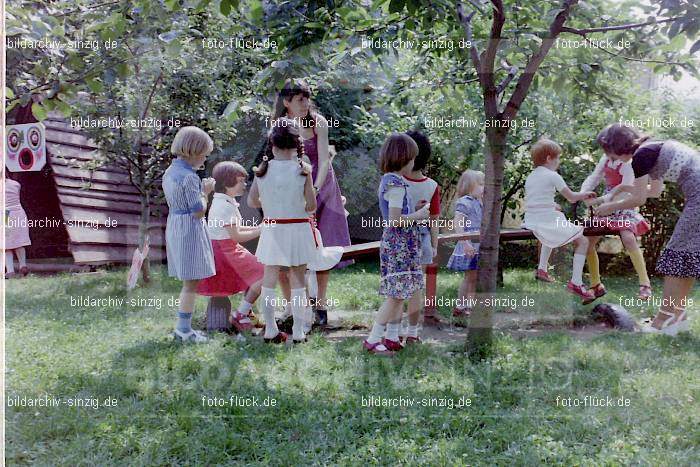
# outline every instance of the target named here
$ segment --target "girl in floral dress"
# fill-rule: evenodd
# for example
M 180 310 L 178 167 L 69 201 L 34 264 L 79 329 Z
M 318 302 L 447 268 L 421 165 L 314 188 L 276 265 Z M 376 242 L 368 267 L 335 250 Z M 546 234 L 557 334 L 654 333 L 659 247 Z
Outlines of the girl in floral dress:
M 423 275 L 420 260 L 420 233 L 415 221 L 429 218 L 429 203 L 416 203 L 416 212 L 411 211 L 413 204 L 408 193 L 408 184 L 402 177 L 411 173 L 418 148 L 414 140 L 406 134 L 394 133 L 387 138 L 380 152 L 380 163 L 383 174 L 378 191 L 379 203 L 384 225 L 380 248 L 380 294 L 387 298 L 378 313 L 369 336 L 363 343 L 364 348 L 371 353 L 382 355 L 391 355 L 402 347 L 399 337 L 399 333 L 404 302 L 423 286 Z

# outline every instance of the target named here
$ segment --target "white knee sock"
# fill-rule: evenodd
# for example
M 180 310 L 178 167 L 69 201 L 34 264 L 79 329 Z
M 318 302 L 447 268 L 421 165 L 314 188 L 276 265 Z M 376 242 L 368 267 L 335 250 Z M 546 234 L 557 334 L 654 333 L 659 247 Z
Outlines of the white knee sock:
M 406 335 L 406 337 L 414 337 L 414 338 L 418 337 L 418 325 L 411 325 L 409 324 L 407 328 Z
M 391 322 L 387 324 L 386 331 L 386 336 L 385 334 L 386 339 L 394 341 L 398 341 L 399 339 L 399 332 L 401 324 L 400 322 L 396 323 L 391 323 Z
M 265 327 L 264 338 L 270 339 L 275 337 L 279 332 L 275 319 L 275 309 L 274 304 L 276 300 L 276 292 L 274 288 L 261 287 L 261 300 L 259 304 L 262 310 L 265 322 Z
M 545 271 L 549 270 L 548 269 L 548 265 L 551 253 L 552 253 L 552 248 L 548 247 L 544 245 L 541 245 L 541 249 L 540 253 L 538 269 Z
M 248 313 L 252 308 L 252 304 L 248 302 L 244 299 L 242 299 L 237 310 L 239 314 L 245 315 L 249 314 Z
M 574 254 L 573 265 L 572 277 L 571 281 L 576 285 L 580 286 L 583 282 L 582 278 L 583 270 L 585 264 L 586 258 L 586 254 Z
M 293 320 L 293 325 L 292 329 L 293 333 L 293 339 L 298 341 L 305 339 L 304 326 L 306 319 L 306 309 L 307 301 L 305 288 L 291 289 L 291 305 Z
M 367 339 L 370 344 L 374 344 L 381 341 L 384 335 L 386 326 L 378 323 L 376 320 Z

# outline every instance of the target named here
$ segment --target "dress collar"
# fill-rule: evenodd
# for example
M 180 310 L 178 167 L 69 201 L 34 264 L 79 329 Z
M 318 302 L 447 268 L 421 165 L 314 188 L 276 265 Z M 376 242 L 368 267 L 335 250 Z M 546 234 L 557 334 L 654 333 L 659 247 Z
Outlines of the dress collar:
M 239 204 L 235 199 L 235 198 L 228 195 L 224 193 L 220 193 L 216 192 L 218 193 L 214 193 L 214 198 L 218 198 L 230 203 L 237 207 L 239 206 Z
M 187 162 L 184 160 L 180 158 L 175 158 L 172 163 L 177 166 L 183 168 L 187 169 L 193 172 L 196 172 L 192 166 Z

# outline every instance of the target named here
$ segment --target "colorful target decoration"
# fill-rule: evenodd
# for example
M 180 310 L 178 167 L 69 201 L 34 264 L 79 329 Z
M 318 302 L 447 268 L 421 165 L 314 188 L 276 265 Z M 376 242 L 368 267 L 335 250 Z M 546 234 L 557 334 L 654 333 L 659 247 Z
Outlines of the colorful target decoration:
M 39 171 L 44 167 L 46 160 L 45 127 L 39 122 L 23 124 L 11 125 L 6 126 L 6 156 L 5 163 L 10 172 L 20 172 Z

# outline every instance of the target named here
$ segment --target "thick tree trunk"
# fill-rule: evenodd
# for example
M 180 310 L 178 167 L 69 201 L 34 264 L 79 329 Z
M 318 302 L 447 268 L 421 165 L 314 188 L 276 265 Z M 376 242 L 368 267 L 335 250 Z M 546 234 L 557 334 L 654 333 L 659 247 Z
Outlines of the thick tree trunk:
M 141 197 L 141 214 L 139 226 L 139 247 L 142 253 L 144 251 L 144 247 L 148 238 L 150 215 L 150 195 L 147 193 Z M 150 263 L 147 256 L 144 260 L 142 267 L 142 277 L 145 283 L 150 283 Z M 146 186 L 146 190 L 150 189 Z
M 504 160 L 506 148 L 506 139 L 507 131 L 502 128 L 489 128 L 486 132 L 485 165 L 485 186 L 483 202 L 483 217 L 481 226 L 479 271 L 477 285 L 478 303 L 471 317 L 466 346 L 466 350 L 472 360 L 477 361 L 488 357 L 491 352 L 492 336 L 492 313 L 490 307 L 484 306 L 485 301 L 494 295 L 497 288 L 499 253 L 501 200 L 504 170 Z

